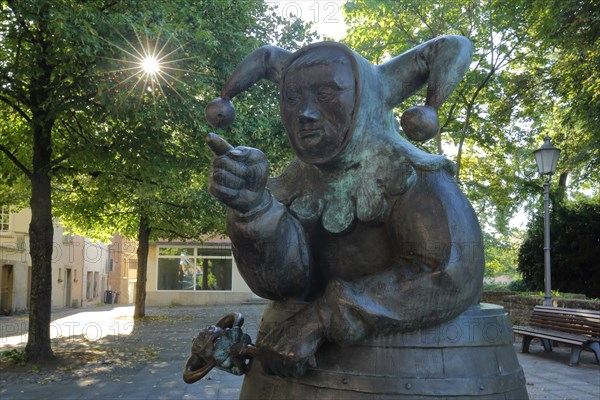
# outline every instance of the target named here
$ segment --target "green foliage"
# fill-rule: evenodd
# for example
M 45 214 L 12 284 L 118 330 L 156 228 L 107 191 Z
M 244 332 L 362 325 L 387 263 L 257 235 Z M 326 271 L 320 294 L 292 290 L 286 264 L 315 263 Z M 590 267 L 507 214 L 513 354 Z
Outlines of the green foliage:
M 69 0 L 8 1 L 0 4 L 0 146 L 2 172 L 0 176 L 0 202 L 21 205 L 30 195 L 33 214 L 31 231 L 37 233 L 51 225 L 53 216 L 72 232 L 106 240 L 116 231 L 132 239 L 145 224 L 153 238 L 199 238 L 204 234 L 224 233 L 224 208 L 211 199 L 205 188 L 211 154 L 204 144 L 204 136 L 210 130 L 203 117 L 204 104 L 215 96 L 225 80 L 244 56 L 259 46 L 274 40 L 293 48 L 311 37 L 300 21 L 287 23 L 270 12 L 263 2 L 233 2 L 226 0 L 205 0 L 145 1 L 131 0 L 74 2 Z M 234 142 L 248 144 L 271 132 L 267 151 L 274 162 L 287 157 L 282 145 L 284 138 L 271 134 L 278 125 L 275 108 L 265 101 L 269 93 L 256 92 L 257 96 L 240 108 L 240 115 L 247 115 L 254 123 L 234 127 Z M 50 246 L 32 240 L 32 294 L 34 314 L 50 303 Z M 34 327 L 40 319 L 33 315 L 28 346 L 35 341 L 29 356 L 42 359 L 51 354 L 48 330 Z M 163 73 L 151 76 L 140 70 L 141 58 L 153 53 L 163 64 Z M 52 242 L 52 235 L 44 233 L 38 241 Z M 29 193 L 29 188 L 37 189 L 36 196 Z
M 513 93 L 506 89 L 510 68 L 530 51 L 530 47 L 522 45 L 532 16 L 515 1 L 508 3 L 490 0 L 466 2 L 455 0 L 441 2 L 356 0 L 346 3 L 345 12 L 350 29 L 346 40 L 349 45 L 374 62 L 379 63 L 427 40 L 446 34 L 458 34 L 468 37 L 474 45 L 474 59 L 471 69 L 453 94 L 439 111 L 441 130 L 434 143 L 423 146 L 428 150 L 453 157 L 458 169 L 457 179 L 474 206 L 482 224 L 495 230 L 502 235 L 508 235 L 508 221 L 527 198 L 531 188 L 525 183 L 534 176 L 533 161 L 530 149 L 534 146 L 533 136 L 522 127 L 526 125 L 526 119 L 521 113 Z M 403 108 L 422 103 L 424 97 L 414 96 Z
M 440 110 L 441 131 L 433 142 L 421 146 L 431 152 L 444 153 L 455 161 L 459 170 L 457 178 L 461 187 L 474 206 L 485 233 L 487 277 L 509 271 L 520 238 L 516 233 L 523 228 L 511 229 L 508 223 L 518 210 L 538 210 L 536 202 L 539 185 L 532 151 L 541 145 L 543 135 L 550 134 L 554 144 L 562 150 L 556 175 L 564 193 L 570 198 L 585 198 L 598 193 L 600 185 L 600 95 L 600 7 L 593 3 L 576 0 L 499 0 L 426 2 L 410 0 L 350 0 L 344 6 L 346 21 L 350 28 L 345 42 L 374 63 L 380 63 L 429 39 L 446 34 L 458 34 L 468 37 L 474 45 L 474 61 L 464 80 Z M 403 108 L 422 103 L 423 97 L 415 96 Z M 567 192 L 567 175 L 570 185 Z
M 26 353 L 24 349 L 14 349 L 2 352 L 2 357 L 6 358 L 8 360 L 12 363 L 18 365 L 24 365 L 26 362 L 27 358 Z
M 510 291 L 517 292 L 528 292 L 532 290 L 530 286 L 522 279 L 518 279 L 518 280 L 513 281 L 508 284 L 508 288 Z
M 516 265 L 517 254 L 520 240 L 520 236 L 518 231 L 514 230 L 510 236 L 506 236 L 498 234 L 491 234 L 484 231 L 484 247 L 486 263 L 484 276 L 488 278 L 502 276 L 513 278 L 517 276 Z
M 497 282 L 484 282 L 483 286 L 483 290 L 486 291 L 491 291 L 510 292 L 511 290 L 509 284 Z
M 576 202 L 560 203 L 555 203 L 550 217 L 552 288 L 561 292 L 576 293 L 582 293 L 589 297 L 600 297 L 600 197 L 595 199 Z M 518 269 L 522 273 L 524 282 L 533 290 L 544 290 L 544 280 L 543 218 L 539 216 L 530 221 L 525 238 L 519 250 L 518 261 Z
M 536 23 L 530 31 L 532 39 L 539 44 L 537 51 L 538 59 L 529 63 L 523 74 L 530 83 L 522 98 L 528 106 L 536 109 L 542 116 L 537 122 L 551 133 L 556 145 L 562 150 L 560 163 L 561 171 L 568 172 L 571 177 L 571 184 L 591 188 L 598 187 L 600 179 L 600 91 L 600 8 L 596 2 L 575 0 L 557 0 L 543 1 L 539 0 L 532 3 L 531 7 L 536 16 Z
M 204 136 L 210 129 L 203 118 L 205 103 L 217 95 L 222 84 L 245 55 L 265 43 L 281 44 L 293 50 L 312 38 L 301 21 L 286 22 L 260 2 L 199 1 L 181 0 L 171 2 L 147 1 L 88 2 L 81 4 L 66 1 L 48 2 L 41 0 L 28 4 L 10 2 L 3 6 L 3 41 L 0 51 L 3 55 L 2 75 L 14 83 L 4 87 L 0 128 L 0 144 L 7 157 L 0 158 L 3 165 L 0 185 L 11 189 L 2 191 L 2 204 L 27 198 L 27 184 L 16 185 L 22 177 L 13 160 L 27 168 L 31 162 L 30 111 L 26 100 L 39 73 L 36 66 L 42 56 L 52 74 L 47 106 L 55 121 L 52 130 L 52 171 L 54 213 L 71 232 L 106 241 L 117 231 L 130 238 L 136 236 L 140 213 L 146 214 L 154 238 L 188 238 L 224 232 L 224 208 L 211 199 L 205 187 L 211 154 L 204 144 Z M 238 100 L 238 118 L 232 129 L 223 134 L 233 143 L 260 146 L 277 169 L 291 155 L 278 116 L 277 93 L 273 85 L 261 85 Z M 135 63 L 141 54 L 159 50 L 164 60 L 165 73 L 146 80 Z M 41 43 L 49 49 L 42 55 L 36 43 Z M 19 20 L 31 20 L 31 26 L 19 24 Z M 34 27 L 46 36 L 34 36 Z

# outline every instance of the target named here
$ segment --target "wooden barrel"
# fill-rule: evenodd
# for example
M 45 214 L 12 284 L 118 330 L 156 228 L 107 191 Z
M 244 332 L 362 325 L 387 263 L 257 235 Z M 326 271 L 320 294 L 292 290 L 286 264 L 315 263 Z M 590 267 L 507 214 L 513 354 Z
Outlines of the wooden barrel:
M 323 346 L 317 353 L 317 368 L 308 370 L 305 376 L 296 379 L 274 377 L 264 373 L 259 362 L 255 360 L 243 383 L 240 399 L 312 399 L 428 399 L 434 398 L 505 399 L 528 399 L 525 380 L 513 346 L 513 333 L 507 314 L 502 307 L 490 304 L 481 304 L 471 307 L 454 320 L 432 328 L 406 333 L 376 337 L 354 346 L 342 347 L 330 343 Z M 265 310 L 259 329 L 259 336 L 264 334 L 302 307 L 303 303 L 291 303 L 273 302 Z

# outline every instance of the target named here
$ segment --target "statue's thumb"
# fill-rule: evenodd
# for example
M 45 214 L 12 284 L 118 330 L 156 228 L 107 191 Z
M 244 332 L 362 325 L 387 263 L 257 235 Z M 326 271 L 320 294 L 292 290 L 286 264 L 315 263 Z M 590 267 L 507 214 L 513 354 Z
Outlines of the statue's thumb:
M 216 134 L 211 132 L 206 135 L 206 142 L 208 146 L 215 155 L 219 156 L 223 155 L 233 148 L 228 142 Z

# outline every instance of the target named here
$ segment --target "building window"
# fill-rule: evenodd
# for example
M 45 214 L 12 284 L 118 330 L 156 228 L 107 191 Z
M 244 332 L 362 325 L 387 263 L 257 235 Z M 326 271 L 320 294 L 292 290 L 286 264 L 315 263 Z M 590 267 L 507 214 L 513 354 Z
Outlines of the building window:
M 158 247 L 158 279 L 157 286 L 158 290 L 211 291 L 209 290 L 228 291 L 232 290 L 232 268 L 233 264 L 230 246 L 212 246 L 206 245 L 199 247 Z
M 94 298 L 98 297 L 98 290 L 99 276 L 99 272 L 94 272 L 93 287 L 93 296 Z
M 89 301 L 90 300 L 93 298 L 92 292 L 93 282 L 93 272 L 87 272 L 86 287 L 86 297 Z
M 1 206 L 0 209 L 0 232 L 7 232 L 9 231 L 9 227 L 10 217 L 9 207 L 5 206 Z

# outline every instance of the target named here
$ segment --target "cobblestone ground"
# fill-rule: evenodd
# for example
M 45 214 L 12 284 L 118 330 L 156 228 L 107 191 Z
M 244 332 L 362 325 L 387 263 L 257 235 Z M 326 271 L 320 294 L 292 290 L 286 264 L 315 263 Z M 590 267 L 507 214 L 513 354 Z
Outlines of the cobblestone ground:
M 147 316 L 143 322 L 133 323 L 133 307 L 116 307 L 106 306 L 75 310 L 71 309 L 54 310 L 51 330 L 56 337 L 51 341 L 58 360 L 55 364 L 43 367 L 13 365 L 7 355 L 0 356 L 0 396 L 1 400 L 14 399 L 196 399 L 225 400 L 238 398 L 242 378 L 214 369 L 207 377 L 192 385 L 185 384 L 181 377 L 183 365 L 190 353 L 191 339 L 202 329 L 217 322 L 222 316 L 232 311 L 239 311 L 246 317 L 245 330 L 254 338 L 265 303 L 221 306 L 147 308 Z M 520 354 L 518 342 L 515 347 L 527 380 L 527 388 L 532 400 L 553 399 L 597 400 L 600 396 L 600 369 L 592 353 L 584 351 L 580 366 L 568 367 L 569 349 L 564 347 L 556 348 L 554 353 L 544 353 L 540 345 L 533 341 L 530 354 Z M 27 316 L 0 317 L 0 350 L 4 355 L 6 351 L 24 349 L 27 329 Z
M 1 317 L 0 344 L 3 355 L 0 359 L 0 399 L 57 398 L 148 398 L 208 398 L 221 399 L 238 398 L 241 378 L 215 370 L 200 382 L 193 385 L 186 385 L 181 378 L 182 368 L 190 352 L 192 338 L 202 329 L 217 322 L 222 316 L 232 311 L 240 311 L 247 318 L 243 329 L 254 337 L 264 304 L 253 305 L 147 308 L 144 321 L 133 323 L 133 307 L 100 307 L 96 309 L 58 312 L 58 318 L 53 318 L 51 331 L 62 335 L 52 340 L 52 347 L 58 359 L 56 363 L 44 367 L 30 366 L 15 366 L 6 355 L 6 351 L 24 348 L 24 343 L 14 343 L 26 339 L 25 335 L 13 335 L 18 330 L 26 332 L 26 316 Z

